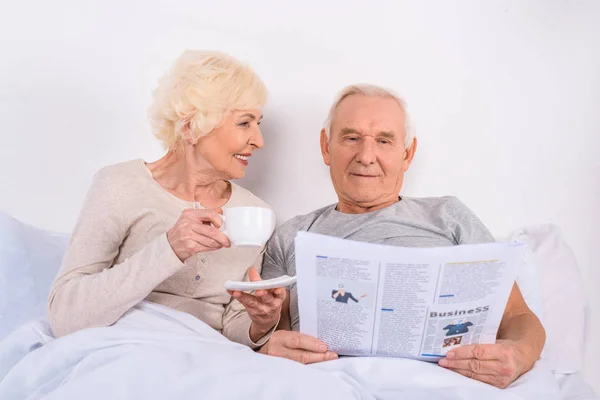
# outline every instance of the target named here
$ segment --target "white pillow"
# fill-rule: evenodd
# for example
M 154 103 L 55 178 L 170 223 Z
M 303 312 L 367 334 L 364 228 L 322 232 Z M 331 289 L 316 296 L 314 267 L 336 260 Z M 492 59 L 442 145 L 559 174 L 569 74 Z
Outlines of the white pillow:
M 580 370 L 583 364 L 586 330 L 586 313 L 587 305 L 584 293 L 584 288 L 576 259 L 573 252 L 564 240 L 561 230 L 558 226 L 551 224 L 537 224 L 522 228 L 513 235 L 513 241 L 525 243 L 531 249 L 533 257 L 529 257 L 522 271 L 528 271 L 519 284 L 523 290 L 528 292 L 529 299 L 535 303 L 535 285 L 533 280 L 537 274 L 541 299 L 541 312 L 536 314 L 541 319 L 546 331 L 547 338 L 542 357 L 549 362 L 554 372 L 565 374 L 574 373 Z
M 51 285 L 58 271 L 64 251 L 68 242 L 68 236 L 45 231 L 23 224 L 0 211 L 0 340 L 7 336 L 11 331 L 29 320 L 46 314 L 47 300 Z

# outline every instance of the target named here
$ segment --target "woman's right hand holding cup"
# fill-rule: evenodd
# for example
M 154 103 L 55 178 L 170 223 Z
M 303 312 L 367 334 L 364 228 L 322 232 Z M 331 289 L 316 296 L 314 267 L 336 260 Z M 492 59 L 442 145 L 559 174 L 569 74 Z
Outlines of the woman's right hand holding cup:
M 222 211 L 219 207 L 218 209 L 188 209 L 184 210 L 175 224 L 167 233 L 167 239 L 173 250 L 179 259 L 184 262 L 189 258 L 200 252 L 214 251 L 226 247 L 230 247 L 231 243 L 227 236 L 219 229 L 222 225 Z

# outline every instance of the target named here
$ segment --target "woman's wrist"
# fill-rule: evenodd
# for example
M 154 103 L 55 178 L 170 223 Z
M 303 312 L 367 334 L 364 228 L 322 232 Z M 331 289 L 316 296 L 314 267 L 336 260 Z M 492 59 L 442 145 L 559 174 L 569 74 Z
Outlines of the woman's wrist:
M 249 336 L 252 341 L 253 342 L 257 342 L 270 332 L 276 326 L 276 322 L 267 326 L 263 325 L 259 325 L 254 322 L 252 322 L 250 326 L 249 332 Z

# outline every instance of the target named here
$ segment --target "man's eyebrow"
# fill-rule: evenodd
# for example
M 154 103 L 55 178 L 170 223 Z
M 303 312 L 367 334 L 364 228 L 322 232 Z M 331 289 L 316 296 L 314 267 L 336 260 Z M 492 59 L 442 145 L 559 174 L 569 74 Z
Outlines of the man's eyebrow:
M 380 131 L 377 135 L 377 136 L 382 137 L 389 139 L 394 139 L 396 138 L 396 134 L 392 131 Z M 362 134 L 361 132 L 356 129 L 352 128 L 344 128 L 340 131 L 342 135 L 355 134 Z
M 361 133 L 357 130 L 353 128 L 344 128 L 341 130 L 341 134 L 343 135 L 352 134 L 359 134 Z
M 390 139 L 394 139 L 396 138 L 396 134 L 392 131 L 380 131 L 378 135 L 382 137 Z

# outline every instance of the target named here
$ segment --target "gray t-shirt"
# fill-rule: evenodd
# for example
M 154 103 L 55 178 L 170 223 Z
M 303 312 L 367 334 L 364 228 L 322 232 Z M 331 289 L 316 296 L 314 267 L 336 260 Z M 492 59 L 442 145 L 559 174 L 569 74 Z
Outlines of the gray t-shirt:
M 336 210 L 336 204 L 325 207 L 308 214 L 292 218 L 277 229 L 269 241 L 263 261 L 262 274 L 263 279 L 275 278 L 286 274 L 292 276 L 296 275 L 294 239 L 298 231 L 306 231 L 358 241 L 407 247 L 439 247 L 463 244 L 490 243 L 494 241 L 493 236 L 478 218 L 461 202 L 455 197 L 448 196 L 439 198 L 412 198 L 402 197 L 400 201 L 383 209 L 363 214 L 345 214 Z M 290 311 L 292 330 L 299 330 L 298 302 L 296 286 L 291 286 Z

